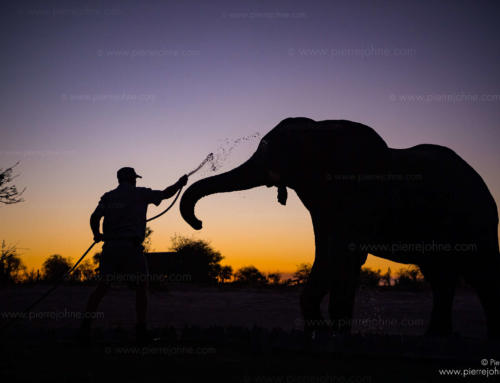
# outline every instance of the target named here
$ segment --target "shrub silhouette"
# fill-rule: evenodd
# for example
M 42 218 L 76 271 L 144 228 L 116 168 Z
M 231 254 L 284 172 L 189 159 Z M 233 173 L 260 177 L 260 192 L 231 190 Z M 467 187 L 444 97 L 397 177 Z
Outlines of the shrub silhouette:
M 217 283 L 218 279 L 221 275 L 222 269 L 221 261 L 224 257 L 217 251 L 213 249 L 207 241 L 201 240 L 196 240 L 191 238 L 179 236 L 173 236 L 171 250 L 176 252 L 179 258 L 179 269 L 177 272 L 191 275 L 191 281 L 195 283 Z M 224 270 L 227 274 L 228 269 Z
M 42 277 L 39 270 L 32 269 L 31 271 L 25 273 L 23 279 L 22 278 L 22 283 L 30 284 L 34 284 L 40 282 L 42 279 Z
M 23 263 L 19 255 L 15 246 L 7 246 L 3 240 L 0 251 L 0 286 L 3 286 L 19 282 L 21 278 L 21 274 L 26 268 Z
M 399 289 L 407 289 L 411 290 L 420 289 L 425 286 L 425 281 L 423 276 L 420 270 L 417 266 L 409 266 L 408 268 L 400 270 L 397 275 L 397 276 L 394 280 L 395 284 L 393 286 Z
M 235 279 L 235 282 L 243 285 L 260 286 L 267 284 L 267 279 L 264 274 L 261 273 L 256 267 L 251 265 L 249 266 L 243 267 L 236 271 L 234 275 Z
M 224 283 L 225 283 L 226 280 L 230 280 L 233 275 L 233 269 L 231 266 L 227 265 L 223 266 L 221 266 L 218 277 L 219 282 Z
M 280 273 L 279 272 L 275 272 L 273 273 L 269 273 L 267 277 L 268 280 L 270 284 L 275 286 L 280 285 L 281 285 L 281 281 L 282 277 Z
M 62 256 L 58 254 L 55 254 L 48 257 L 44 262 L 42 266 L 42 277 L 44 281 L 49 282 L 55 282 L 60 278 L 72 267 L 71 260 Z
M 359 283 L 361 286 L 374 287 L 378 287 L 380 284 L 382 279 L 381 270 L 379 269 L 376 271 L 366 267 L 362 267 L 360 272 Z
M 391 287 L 393 278 L 392 277 L 391 270 L 392 269 L 388 268 L 386 273 L 385 274 L 381 276 L 381 281 L 382 285 L 389 287 Z
M 310 263 L 303 263 L 299 265 L 298 264 L 297 269 L 293 275 L 293 276 L 292 280 L 293 284 L 300 285 L 304 284 L 307 280 L 311 271 L 311 267 L 312 267 Z
M 84 260 L 86 261 L 81 262 L 78 266 L 72 273 L 69 277 L 72 281 L 79 282 L 89 282 L 95 279 L 96 275 L 96 267 L 94 263 L 89 260 Z

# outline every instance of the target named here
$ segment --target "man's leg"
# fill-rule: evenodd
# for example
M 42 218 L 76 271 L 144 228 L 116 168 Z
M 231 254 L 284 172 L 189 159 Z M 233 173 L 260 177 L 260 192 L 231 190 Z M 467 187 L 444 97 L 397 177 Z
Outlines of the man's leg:
M 136 291 L 136 316 L 137 320 L 136 329 L 136 341 L 139 345 L 144 346 L 148 344 L 151 340 L 151 337 L 147 329 L 146 321 L 147 313 L 147 295 L 148 285 L 147 280 L 142 280 L 137 282 Z
M 136 292 L 136 311 L 137 325 L 146 327 L 147 305 L 147 294 L 148 286 L 147 279 L 143 281 L 139 281 L 137 285 Z
M 95 290 L 91 294 L 87 303 L 86 309 L 85 316 L 82 323 L 82 329 L 88 332 L 90 331 L 92 313 L 96 312 L 100 302 L 105 295 L 109 288 L 109 285 L 105 280 L 100 280 Z

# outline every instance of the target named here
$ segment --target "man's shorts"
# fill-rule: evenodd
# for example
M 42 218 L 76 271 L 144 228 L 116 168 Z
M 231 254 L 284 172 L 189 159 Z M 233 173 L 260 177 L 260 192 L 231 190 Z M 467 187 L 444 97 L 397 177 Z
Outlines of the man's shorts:
M 99 270 L 101 279 L 110 283 L 125 283 L 130 282 L 139 283 L 147 280 L 148 276 L 148 271 L 146 259 L 144 255 L 144 249 L 142 245 L 139 241 L 123 239 L 118 240 L 111 240 L 105 241 L 102 248 L 102 252 Z

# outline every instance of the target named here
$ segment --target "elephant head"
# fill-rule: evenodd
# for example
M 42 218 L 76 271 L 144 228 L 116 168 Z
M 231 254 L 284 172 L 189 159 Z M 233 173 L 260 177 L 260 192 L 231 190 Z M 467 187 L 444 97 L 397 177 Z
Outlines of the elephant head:
M 288 118 L 282 121 L 263 137 L 255 153 L 243 164 L 227 172 L 200 180 L 191 185 L 183 195 L 180 204 L 181 215 L 192 227 L 198 230 L 202 228 L 202 222 L 195 216 L 194 209 L 198 200 L 211 194 L 244 190 L 260 186 L 278 186 L 278 201 L 284 205 L 287 197 L 286 186 L 295 189 L 315 189 L 320 190 L 323 184 L 330 181 L 328 172 L 354 171 L 369 163 L 372 164 L 376 162 L 375 158 L 382 158 L 378 153 L 387 149 L 385 142 L 370 128 L 361 124 L 341 120 L 317 122 L 308 118 Z

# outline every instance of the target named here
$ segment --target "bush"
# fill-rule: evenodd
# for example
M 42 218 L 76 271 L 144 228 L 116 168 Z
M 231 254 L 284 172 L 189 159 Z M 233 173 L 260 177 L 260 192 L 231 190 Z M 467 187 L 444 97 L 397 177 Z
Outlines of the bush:
M 408 268 L 400 270 L 397 276 L 394 280 L 394 287 L 401 289 L 415 290 L 423 288 L 425 285 L 425 281 L 423 276 L 420 270 L 417 266 L 409 266 Z
M 235 282 L 243 285 L 256 286 L 262 286 L 267 284 L 267 279 L 264 274 L 263 274 L 254 266 L 247 266 L 241 268 L 234 273 Z
M 282 277 L 280 273 L 279 272 L 275 272 L 273 273 L 269 273 L 267 276 L 267 278 L 270 284 L 274 286 L 278 286 L 282 284 L 281 281 Z
M 223 266 L 221 266 L 218 277 L 219 282 L 224 283 L 225 283 L 226 280 L 230 280 L 233 275 L 233 269 L 231 266 L 227 265 Z
M 58 254 L 55 254 L 48 257 L 44 262 L 42 266 L 42 277 L 44 281 L 49 282 L 55 282 L 65 274 L 72 267 L 71 260 L 62 256 Z
M 360 272 L 359 283 L 360 285 L 368 287 L 378 287 L 380 284 L 382 279 L 381 270 L 379 269 L 376 271 L 366 267 L 362 267 Z
M 299 265 L 298 264 L 297 269 L 293 275 L 292 282 L 292 283 L 296 285 L 300 285 L 304 284 L 307 280 L 311 271 L 312 267 L 310 263 L 303 263 Z
M 225 273 L 224 276 L 228 275 L 229 269 L 224 269 L 220 263 L 224 257 L 217 251 L 213 249 L 207 241 L 194 239 L 175 235 L 172 239 L 171 251 L 175 251 L 180 258 L 181 263 L 180 268 L 177 272 L 191 275 L 191 281 L 197 283 L 216 283 L 221 277 L 221 273 Z
M 19 282 L 21 278 L 21 273 L 25 271 L 26 268 L 23 263 L 19 255 L 15 246 L 7 246 L 3 240 L 0 251 L 0 286 L 3 286 Z

